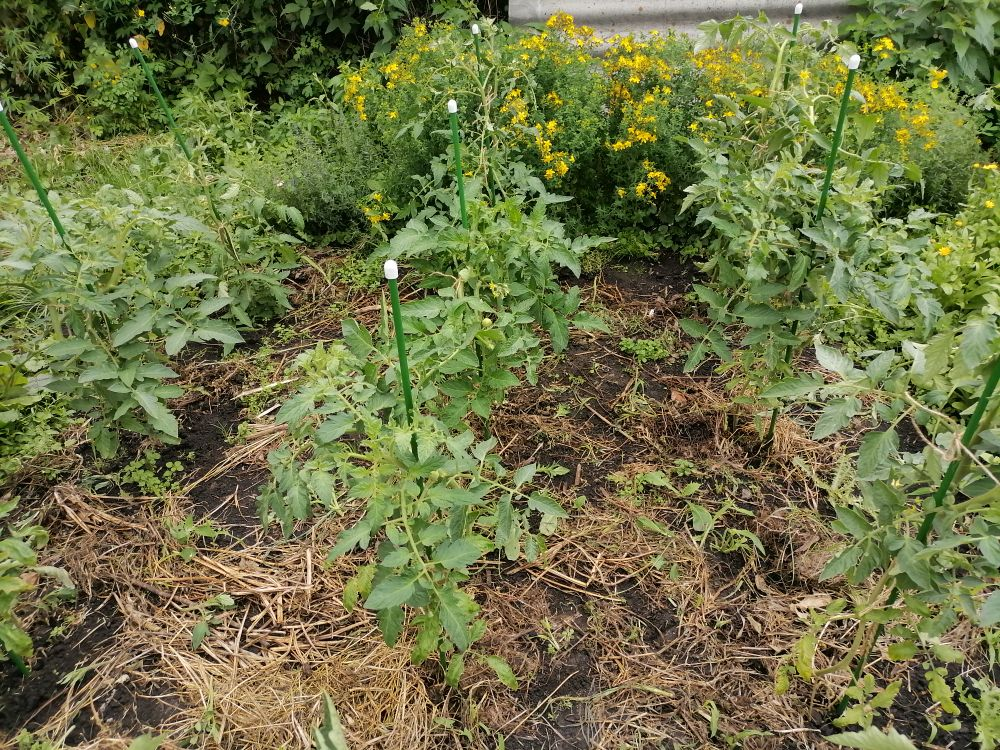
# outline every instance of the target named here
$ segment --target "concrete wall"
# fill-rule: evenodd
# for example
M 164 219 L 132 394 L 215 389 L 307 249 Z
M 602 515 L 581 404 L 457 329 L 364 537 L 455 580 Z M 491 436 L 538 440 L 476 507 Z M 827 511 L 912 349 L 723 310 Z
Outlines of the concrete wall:
M 544 21 L 555 12 L 563 11 L 572 15 L 577 23 L 593 27 L 601 34 L 628 33 L 673 27 L 693 34 L 698 24 L 707 20 L 721 20 L 735 15 L 756 16 L 761 9 L 773 20 L 790 22 L 795 0 L 509 0 L 510 23 L 519 24 Z M 805 8 L 802 20 L 816 24 L 825 19 L 841 19 L 849 12 L 846 0 L 804 0 Z

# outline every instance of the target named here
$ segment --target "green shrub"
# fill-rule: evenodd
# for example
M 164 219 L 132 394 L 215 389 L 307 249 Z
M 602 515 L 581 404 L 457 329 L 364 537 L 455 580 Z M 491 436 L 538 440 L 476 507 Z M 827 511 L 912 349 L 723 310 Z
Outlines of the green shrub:
M 851 5 L 860 9 L 856 16 L 842 23 L 841 32 L 854 38 L 860 46 L 867 47 L 896 72 L 920 79 L 928 68 L 939 68 L 947 71 L 948 77 L 965 94 L 978 94 L 986 87 L 997 82 L 999 67 L 996 52 L 1000 39 L 1000 12 L 992 0 L 851 0 Z M 885 39 L 891 40 L 891 46 L 885 43 Z
M 332 2 L 328 0 L 254 0 L 236 4 L 214 0 L 93 0 L 85 4 L 67 5 L 59 0 L 6 0 L 0 7 L 0 88 L 16 100 L 18 107 L 64 105 L 71 109 L 85 96 L 98 120 L 96 127 L 103 135 L 118 129 L 146 127 L 144 117 L 159 118 L 154 107 L 126 107 L 135 95 L 149 103 L 130 62 L 126 41 L 137 34 L 151 62 L 163 68 L 161 84 L 171 94 L 184 85 L 209 94 L 236 85 L 273 99 L 301 100 L 319 93 L 319 82 L 333 76 L 341 60 L 366 49 L 388 50 L 401 24 L 412 17 L 430 14 L 463 14 L 461 1 L 396 0 Z M 109 104 L 122 118 L 102 109 Z
M 264 194 L 277 203 L 296 207 L 301 212 L 308 232 L 322 235 L 336 234 L 343 242 L 351 235 L 371 229 L 362 207 L 372 190 L 369 184 L 373 174 L 385 164 L 384 147 L 370 136 L 368 128 L 343 112 L 339 107 L 322 98 L 281 115 L 270 132 L 269 141 L 242 163 L 242 168 L 250 174 Z

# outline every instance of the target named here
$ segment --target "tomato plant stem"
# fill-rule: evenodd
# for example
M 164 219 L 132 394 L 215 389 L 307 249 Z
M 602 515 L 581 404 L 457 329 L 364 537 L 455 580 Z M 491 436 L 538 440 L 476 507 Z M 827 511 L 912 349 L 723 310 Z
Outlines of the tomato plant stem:
M 825 212 L 828 196 L 830 190 L 838 152 L 842 141 L 853 84 L 861 58 L 857 55 L 853 55 L 848 64 L 848 74 L 845 84 L 834 134 L 826 166 L 824 181 L 816 211 L 815 218 L 816 223 L 820 222 Z M 775 407 L 772 411 L 769 428 L 764 443 L 768 447 L 772 442 L 780 407 Z M 790 363 L 793 353 L 793 346 L 789 345 L 785 350 L 784 359 L 786 363 Z M 791 331 L 793 336 L 797 333 L 798 321 L 793 321 Z M 796 15 L 795 33 L 797 33 L 799 15 Z
M 471 31 L 473 36 L 474 46 L 477 64 L 477 72 L 479 80 L 482 85 L 485 81 L 485 71 L 482 59 L 481 44 L 481 34 L 478 24 L 472 24 Z

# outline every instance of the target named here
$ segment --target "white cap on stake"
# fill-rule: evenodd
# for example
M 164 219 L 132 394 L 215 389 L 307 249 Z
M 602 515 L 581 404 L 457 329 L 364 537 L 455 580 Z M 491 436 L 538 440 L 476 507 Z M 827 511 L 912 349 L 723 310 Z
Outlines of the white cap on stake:
M 390 259 L 384 262 L 384 275 L 387 280 L 393 280 L 398 279 L 398 267 L 395 260 Z
M 135 49 L 139 48 L 139 44 L 137 40 L 133 37 L 132 37 L 130 38 L 129 39 L 129 44 L 131 48 Z
M 471 31 L 473 35 L 480 35 L 480 28 L 478 24 L 474 23 L 473 23 L 471 27 Z
M 795 5 L 794 10 L 794 15 L 801 15 L 803 11 L 803 4 L 800 2 Z
M 859 68 L 861 60 L 860 55 L 854 54 L 849 58 L 848 65 L 848 70 L 856 70 Z
M 453 98 L 447 102 L 448 112 L 455 115 L 458 111 L 458 107 L 457 103 Z
M 4 108 L 2 100 L 0 100 L 0 112 L 4 112 Z

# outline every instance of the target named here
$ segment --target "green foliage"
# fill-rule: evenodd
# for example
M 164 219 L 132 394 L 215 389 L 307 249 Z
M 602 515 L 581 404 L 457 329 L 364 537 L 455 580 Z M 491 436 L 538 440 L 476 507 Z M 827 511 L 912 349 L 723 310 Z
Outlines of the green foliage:
M 251 326 L 255 319 L 271 316 L 288 305 L 280 283 L 289 257 L 281 257 L 296 238 L 268 231 L 270 215 L 301 225 L 301 217 L 248 192 L 229 172 L 204 187 L 199 171 L 170 152 L 168 157 L 156 151 L 145 155 L 151 166 L 150 184 L 163 185 L 171 174 L 172 209 L 160 209 L 163 194 L 145 195 L 131 188 L 106 185 L 88 195 L 60 200 L 57 211 L 68 233 L 65 243 L 53 231 L 40 205 L 15 193 L 0 196 L 4 216 L 0 223 L 0 285 L 11 292 L 10 348 L 33 376 L 34 388 L 64 395 L 68 407 L 90 420 L 89 436 L 100 455 L 116 453 L 121 428 L 168 441 L 177 440 L 177 423 L 165 402 L 182 394 L 180 387 L 163 382 L 177 376 L 167 362 L 190 342 L 218 342 L 227 350 L 242 340 L 236 326 Z M 196 217 L 206 212 L 213 227 Z
M 961 699 L 975 718 L 976 726 L 976 738 L 981 750 L 995 750 L 1000 744 L 1000 689 L 988 678 L 973 681 L 978 697 L 968 692 L 963 692 Z
M 708 304 L 713 326 L 686 320 L 684 330 L 701 341 L 692 350 L 684 369 L 691 371 L 710 351 L 726 363 L 734 357 L 723 333 L 724 327 L 739 323 L 745 332 L 740 342 L 743 373 L 767 377 L 788 371 L 784 361 L 786 348 L 797 346 L 797 329 L 809 330 L 823 309 L 821 298 L 838 263 L 852 263 L 853 253 L 848 250 L 867 236 L 873 219 L 871 202 L 878 194 L 875 183 L 861 171 L 867 160 L 851 160 L 836 174 L 825 220 L 815 222 L 822 173 L 813 141 L 824 118 L 821 111 L 811 119 L 803 118 L 798 100 L 779 92 L 744 110 L 734 101 L 719 96 L 720 103 L 733 113 L 728 122 L 702 121 L 716 132 L 711 144 L 695 138 L 689 142 L 701 157 L 702 181 L 688 188 L 684 208 L 700 206 L 696 222 L 709 224 L 714 231 L 707 261 L 701 266 L 714 282 L 711 286 L 694 285 L 697 297 Z M 811 107 L 822 106 L 822 96 Z M 754 366 L 762 359 L 767 368 Z
M 158 465 L 161 457 L 159 453 L 151 450 L 144 450 L 142 456 L 122 467 L 118 475 L 118 484 L 123 485 L 134 485 L 143 495 L 159 497 L 163 497 L 180 492 L 180 484 L 179 480 L 184 470 L 183 464 L 179 461 L 170 461 L 165 463 L 161 469 Z
M 407 619 L 416 632 L 412 655 L 416 664 L 437 656 L 449 684 L 458 684 L 467 651 L 483 635 L 485 623 L 476 619 L 479 607 L 461 587 L 482 556 L 501 551 L 509 560 L 536 558 L 565 512 L 555 500 L 526 486 L 541 469 L 531 464 L 511 473 L 491 451 L 496 439 L 477 440 L 469 425 L 472 419 L 488 420 L 493 405 L 524 376 L 533 383 L 543 347 L 533 327 L 546 331 L 556 352 L 568 347 L 570 319 L 583 327 L 601 324 L 579 312 L 580 289 L 562 290 L 556 282 L 555 270 L 560 267 L 578 276 L 582 255 L 605 239 L 566 238 L 562 224 L 546 218 L 546 206 L 559 201 L 519 162 L 504 163 L 479 143 L 495 201 L 487 200 L 482 180 L 469 180 L 469 229 L 456 224 L 455 196 L 444 157 L 431 159 L 431 174 L 415 181 L 424 206 L 376 257 L 398 258 L 412 268 L 428 295 L 406 303 L 401 310 L 417 412 L 411 424 L 399 401 L 395 348 L 385 319 L 376 337 L 351 320 L 345 321 L 343 342 L 317 348 L 298 359 L 304 383 L 277 414 L 276 421 L 288 425 L 290 441 L 268 457 L 275 480 L 260 496 L 261 519 L 278 518 L 286 534 L 310 516 L 314 505 L 334 511 L 361 506 L 363 516 L 340 535 L 329 556 L 333 559 L 378 541 L 376 563 L 362 567 L 345 589 L 344 606 L 350 611 L 360 602 L 377 613 L 386 643 L 395 644 Z M 517 684 L 508 666 L 495 657 L 488 663 L 506 683 Z M 532 513 L 539 517 L 537 532 L 531 532 Z
M 212 627 L 220 624 L 222 620 L 219 614 L 235 607 L 235 600 L 228 594 L 222 593 L 206 599 L 199 607 L 202 616 L 192 629 L 191 650 L 195 651 L 199 649 L 210 632 Z
M 267 141 L 248 154 L 241 155 L 238 160 L 247 176 L 269 200 L 277 204 L 295 207 L 302 215 L 306 229 L 313 234 L 334 236 L 339 242 L 348 241 L 353 235 L 366 233 L 370 226 L 362 207 L 369 193 L 373 167 L 384 163 L 383 147 L 369 136 L 367 129 L 353 117 L 347 116 L 324 96 L 313 100 L 308 105 L 282 113 L 267 134 Z
M 313 732 L 313 745 L 316 750 L 349 750 L 343 728 L 336 708 L 331 698 L 324 692 L 323 697 L 323 719 L 321 723 Z
M 946 70 L 949 78 L 966 94 L 976 94 L 997 81 L 998 70 L 996 50 L 1000 36 L 1000 15 L 991 0 L 852 0 L 851 4 L 860 9 L 856 17 L 847 21 L 842 27 L 843 33 L 851 35 L 861 44 L 884 37 L 892 39 L 893 47 L 884 50 L 885 57 L 902 72 L 918 78 L 929 66 Z
M 195 522 L 194 517 L 189 513 L 184 519 L 176 523 L 164 522 L 167 530 L 173 540 L 182 546 L 177 554 L 185 561 L 189 561 L 195 557 L 197 553 L 196 544 L 200 542 L 213 541 L 222 536 L 227 536 L 226 532 L 219 528 L 212 519 L 207 519 L 200 522 Z
M 662 339 L 641 339 L 623 338 L 619 343 L 619 347 L 622 352 L 634 355 L 637 361 L 642 364 L 652 361 L 661 361 L 671 357 L 672 353 Z
M 34 586 L 23 574 L 32 573 L 56 578 L 67 591 L 74 587 L 63 569 L 38 565 L 37 550 L 47 543 L 48 535 L 44 529 L 27 521 L 16 522 L 11 517 L 17 510 L 18 498 L 0 498 L 0 659 L 12 654 L 24 660 L 31 658 L 33 647 L 31 639 L 21 626 L 16 611 L 19 598 L 33 590 Z
M 874 727 L 870 727 L 860 732 L 848 732 L 827 736 L 825 739 L 841 747 L 859 748 L 861 750 L 916 750 L 916 746 L 907 738 L 891 728 L 886 732 Z
M 323 81 L 333 75 L 340 60 L 363 49 L 387 50 L 402 24 L 414 16 L 436 14 L 464 18 L 463 3 L 395 0 L 335 2 L 323 0 L 253 0 L 244 4 L 158 0 L 136 3 L 131 0 L 98 0 L 68 7 L 56 0 L 10 0 L 0 10 L 0 86 L 18 101 L 42 106 L 83 101 L 98 115 L 94 127 L 101 133 L 143 127 L 146 121 L 159 122 L 156 107 L 129 107 L 129 102 L 149 103 L 148 94 L 128 59 L 127 38 L 137 35 L 149 58 L 167 74 L 159 81 L 169 94 L 181 84 L 208 93 L 234 85 L 269 96 L 300 100 L 319 94 Z

